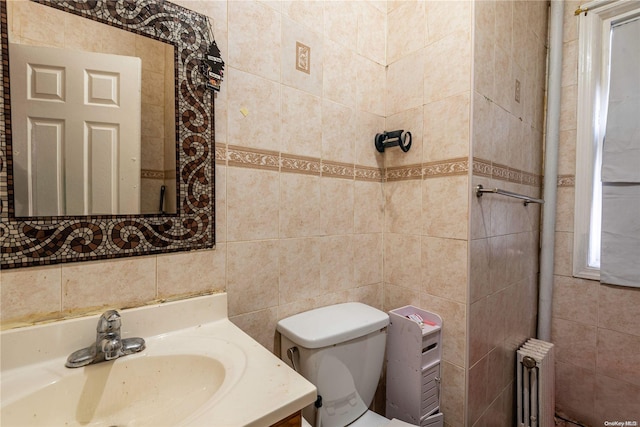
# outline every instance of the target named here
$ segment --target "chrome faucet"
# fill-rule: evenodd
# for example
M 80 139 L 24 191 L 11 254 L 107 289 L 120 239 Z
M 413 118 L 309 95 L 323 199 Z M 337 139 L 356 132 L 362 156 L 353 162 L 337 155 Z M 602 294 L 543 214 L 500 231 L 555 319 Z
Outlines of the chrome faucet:
M 119 313 L 115 310 L 109 310 L 102 314 L 98 322 L 96 339 L 94 344 L 74 352 L 68 357 L 65 365 L 70 368 L 75 368 L 110 360 L 141 351 L 145 349 L 145 341 L 141 338 L 128 338 L 122 339 L 120 330 L 121 326 L 121 318 Z

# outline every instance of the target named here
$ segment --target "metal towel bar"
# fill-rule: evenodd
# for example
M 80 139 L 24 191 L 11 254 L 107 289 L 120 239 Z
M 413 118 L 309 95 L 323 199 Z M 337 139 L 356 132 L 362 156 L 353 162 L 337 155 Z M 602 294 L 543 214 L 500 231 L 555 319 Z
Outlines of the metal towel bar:
M 544 200 L 530 197 L 525 195 L 495 188 L 490 189 L 486 189 L 481 185 L 477 185 L 475 188 L 475 192 L 477 197 L 481 197 L 485 193 L 494 193 L 523 200 L 526 207 L 529 203 L 535 203 L 544 204 Z

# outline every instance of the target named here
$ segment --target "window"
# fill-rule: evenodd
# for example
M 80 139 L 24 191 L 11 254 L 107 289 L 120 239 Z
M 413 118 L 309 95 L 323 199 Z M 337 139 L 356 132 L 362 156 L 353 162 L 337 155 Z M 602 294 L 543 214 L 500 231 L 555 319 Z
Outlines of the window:
M 609 79 L 609 69 L 610 47 L 612 28 L 621 23 L 640 17 L 640 1 L 616 1 L 606 0 L 593 2 L 580 7 L 588 13 L 580 15 L 579 31 L 578 99 L 576 162 L 576 192 L 575 205 L 573 275 L 578 277 L 599 280 L 600 254 L 602 185 L 600 179 L 602 146 L 606 125 Z

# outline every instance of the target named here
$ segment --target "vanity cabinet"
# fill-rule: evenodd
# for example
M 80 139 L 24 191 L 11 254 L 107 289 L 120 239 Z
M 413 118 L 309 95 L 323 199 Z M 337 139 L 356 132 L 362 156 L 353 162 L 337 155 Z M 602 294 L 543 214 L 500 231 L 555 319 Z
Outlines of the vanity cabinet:
M 301 412 L 297 412 L 274 424 L 270 427 L 301 427 L 302 423 L 302 419 Z
M 389 312 L 390 320 L 387 343 L 387 389 L 386 418 L 394 418 L 423 427 L 443 427 L 443 414 L 438 413 L 440 404 L 441 352 L 441 335 L 442 319 L 436 314 L 411 306 L 406 306 Z M 419 323 L 409 318 L 409 316 L 418 314 L 424 321 Z

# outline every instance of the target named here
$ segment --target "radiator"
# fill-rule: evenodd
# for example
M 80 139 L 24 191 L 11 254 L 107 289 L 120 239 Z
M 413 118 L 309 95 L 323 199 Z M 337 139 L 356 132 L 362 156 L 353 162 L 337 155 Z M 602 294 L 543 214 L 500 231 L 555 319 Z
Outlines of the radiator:
M 535 339 L 530 339 L 517 350 L 516 362 L 517 380 L 517 427 L 554 427 L 555 402 L 554 375 L 555 370 L 553 344 Z

